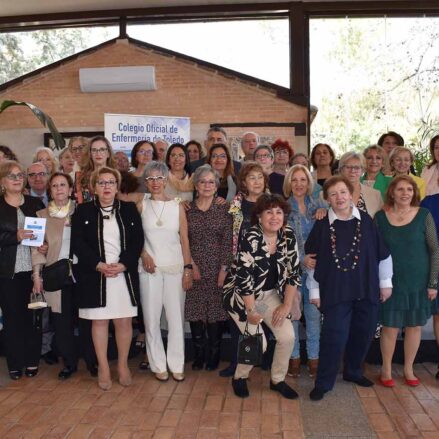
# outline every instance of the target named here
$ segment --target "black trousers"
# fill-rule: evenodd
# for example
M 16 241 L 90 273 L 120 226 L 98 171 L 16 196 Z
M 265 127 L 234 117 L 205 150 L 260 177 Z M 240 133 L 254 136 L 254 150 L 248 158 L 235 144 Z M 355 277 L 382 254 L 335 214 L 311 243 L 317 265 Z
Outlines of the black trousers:
M 324 312 L 323 323 L 320 338 L 320 348 L 318 369 L 315 386 L 325 391 L 332 390 L 339 368 L 341 358 L 344 351 L 344 359 L 343 376 L 351 378 L 358 378 L 362 376 L 362 367 L 376 328 L 378 317 L 378 304 L 373 304 L 368 299 L 343 302 L 335 305 Z
M 63 358 L 65 366 L 76 367 L 78 359 L 78 354 L 75 342 L 74 332 L 75 320 L 78 313 L 78 310 L 75 304 L 73 286 L 70 286 L 62 290 L 61 295 L 61 313 L 52 312 L 51 316 L 55 334 L 55 345 L 57 353 Z
M 25 367 L 33 367 L 38 366 L 40 357 L 42 336 L 41 331 L 41 327 L 37 324 L 39 319 L 41 319 L 41 311 L 34 311 L 27 308 L 29 302 L 33 284 L 31 278 L 31 272 L 23 272 L 15 275 L 13 279 L 0 278 L 0 307 L 3 313 L 3 320 L 4 324 L 3 335 L 7 363 L 9 371 L 16 370 L 21 370 Z

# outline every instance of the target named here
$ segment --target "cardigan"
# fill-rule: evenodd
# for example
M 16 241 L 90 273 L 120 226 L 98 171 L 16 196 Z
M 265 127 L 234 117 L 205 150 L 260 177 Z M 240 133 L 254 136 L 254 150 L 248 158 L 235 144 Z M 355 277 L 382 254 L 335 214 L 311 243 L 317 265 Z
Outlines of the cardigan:
M 342 258 L 352 247 L 358 220 L 360 224 L 360 250 L 357 267 L 353 270 L 349 268 L 345 271 L 338 269 L 332 252 L 330 232 L 331 210 L 326 218 L 316 221 L 305 244 L 305 254 L 316 254 L 316 264 L 313 276 L 309 272 L 309 278 L 310 297 L 313 297 L 311 281 L 313 277 L 319 284 L 321 305 L 320 309 L 323 313 L 332 306 L 346 301 L 368 299 L 371 303 L 378 304 L 380 287 L 391 285 L 380 285 L 379 276 L 379 263 L 389 258 L 390 254 L 384 243 L 379 230 L 369 215 L 354 208 L 355 215 L 352 219 L 344 221 L 336 219 L 333 223 L 336 235 L 336 253 Z M 348 257 L 347 262 L 353 262 L 352 257 Z M 349 265 L 344 261 L 343 267 Z
M 381 194 L 382 199 L 384 200 L 388 185 L 389 185 L 393 177 L 391 176 L 386 176 L 381 172 L 379 172 L 376 177 L 374 182 L 373 189 L 374 189 L 378 190 Z M 368 174 L 362 174 L 364 175 L 360 177 L 360 183 L 363 183 L 366 179 L 366 175 Z
M 5 200 L 4 196 L 0 196 L 0 277 L 12 279 L 14 275 L 18 242 L 17 237 L 17 208 L 8 204 Z M 24 195 L 24 203 L 19 207 L 25 216 L 30 217 L 35 217 L 38 210 L 44 208 L 42 201 L 38 198 Z
M 79 308 L 97 308 L 106 306 L 106 277 L 95 269 L 99 262 L 106 262 L 104 249 L 103 228 L 103 217 L 98 199 L 93 201 L 78 205 L 77 209 L 72 218 L 72 233 L 71 237 L 74 254 L 78 257 L 78 263 L 74 267 L 74 275 L 76 279 L 79 303 Z M 124 273 L 132 305 L 136 306 L 139 301 L 139 285 L 138 262 L 144 243 L 144 235 L 140 215 L 134 203 L 114 200 L 114 213 L 120 230 L 121 250 L 119 261 L 127 268 Z
M 240 321 L 247 321 L 243 296 L 254 294 L 256 300 L 266 289 L 265 285 L 268 279 L 270 264 L 270 255 L 268 247 L 264 240 L 261 225 L 253 225 L 242 239 L 233 263 L 224 283 L 223 292 L 223 303 L 226 310 L 231 314 L 237 314 Z M 276 255 L 278 275 L 276 289 L 282 300 L 286 285 L 301 286 L 301 278 L 302 272 L 299 259 L 297 242 L 294 232 L 290 226 L 286 226 L 278 231 Z
M 363 197 L 366 206 L 367 212 L 373 219 L 376 213 L 376 212 L 382 209 L 383 205 L 383 201 L 380 192 L 377 190 L 360 183 L 361 187 L 361 193 Z

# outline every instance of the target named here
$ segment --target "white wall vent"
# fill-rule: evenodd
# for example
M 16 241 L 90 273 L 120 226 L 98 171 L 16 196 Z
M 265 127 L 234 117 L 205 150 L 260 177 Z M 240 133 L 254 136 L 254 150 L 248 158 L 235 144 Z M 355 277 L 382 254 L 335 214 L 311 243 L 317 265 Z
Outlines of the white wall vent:
M 125 66 L 123 67 L 82 68 L 79 72 L 80 86 L 82 92 L 119 92 L 156 90 L 155 75 L 155 66 Z

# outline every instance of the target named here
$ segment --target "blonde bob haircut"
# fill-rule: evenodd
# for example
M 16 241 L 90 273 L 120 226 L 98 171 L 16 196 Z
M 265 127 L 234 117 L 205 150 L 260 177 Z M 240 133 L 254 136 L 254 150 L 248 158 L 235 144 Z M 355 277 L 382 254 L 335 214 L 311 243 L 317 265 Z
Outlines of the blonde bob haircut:
M 391 169 L 393 172 L 395 170 L 393 162 L 397 155 L 404 152 L 408 152 L 410 156 L 411 164 L 413 164 L 414 160 L 414 156 L 412 152 L 409 148 L 402 146 L 396 146 L 391 152 L 389 156 L 389 161 Z
M 364 171 L 365 167 L 365 159 L 363 155 L 354 151 L 350 151 L 345 153 L 340 157 L 338 165 L 338 169 L 339 171 L 345 166 L 347 162 L 351 160 L 355 160 L 359 161 L 361 166 Z
M 296 164 L 291 167 L 286 174 L 284 179 L 283 188 L 284 197 L 289 198 L 292 192 L 292 187 L 291 180 L 294 174 L 299 171 L 303 171 L 307 177 L 308 183 L 307 195 L 312 195 L 314 188 L 314 181 L 310 172 L 308 168 L 300 164 Z
M 93 172 L 92 173 L 90 178 L 91 188 L 95 188 L 97 182 L 99 177 L 104 174 L 109 174 L 113 175 L 117 182 L 117 190 L 120 190 L 121 180 L 121 175 L 119 171 L 113 168 L 107 167 L 103 167 Z

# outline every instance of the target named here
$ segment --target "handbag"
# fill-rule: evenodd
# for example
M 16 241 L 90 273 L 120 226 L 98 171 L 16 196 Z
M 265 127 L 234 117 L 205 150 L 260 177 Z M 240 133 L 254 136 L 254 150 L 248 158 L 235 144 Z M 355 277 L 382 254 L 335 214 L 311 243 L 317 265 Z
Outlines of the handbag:
M 239 336 L 238 343 L 238 352 L 237 359 L 239 364 L 242 364 L 256 366 L 262 364 L 263 350 L 263 335 L 260 331 L 260 325 L 258 324 L 255 334 L 250 334 L 248 330 L 248 321 L 245 328 L 244 333 Z
M 37 310 L 45 308 L 48 306 L 43 292 L 38 293 L 34 292 L 32 292 L 30 296 L 30 300 L 28 304 L 28 309 L 35 310 Z
M 61 290 L 68 286 L 73 285 L 74 281 L 73 279 L 72 272 L 73 254 L 71 245 L 70 244 L 69 259 L 62 259 L 48 266 L 43 267 L 42 271 L 43 287 L 45 291 L 51 292 Z

